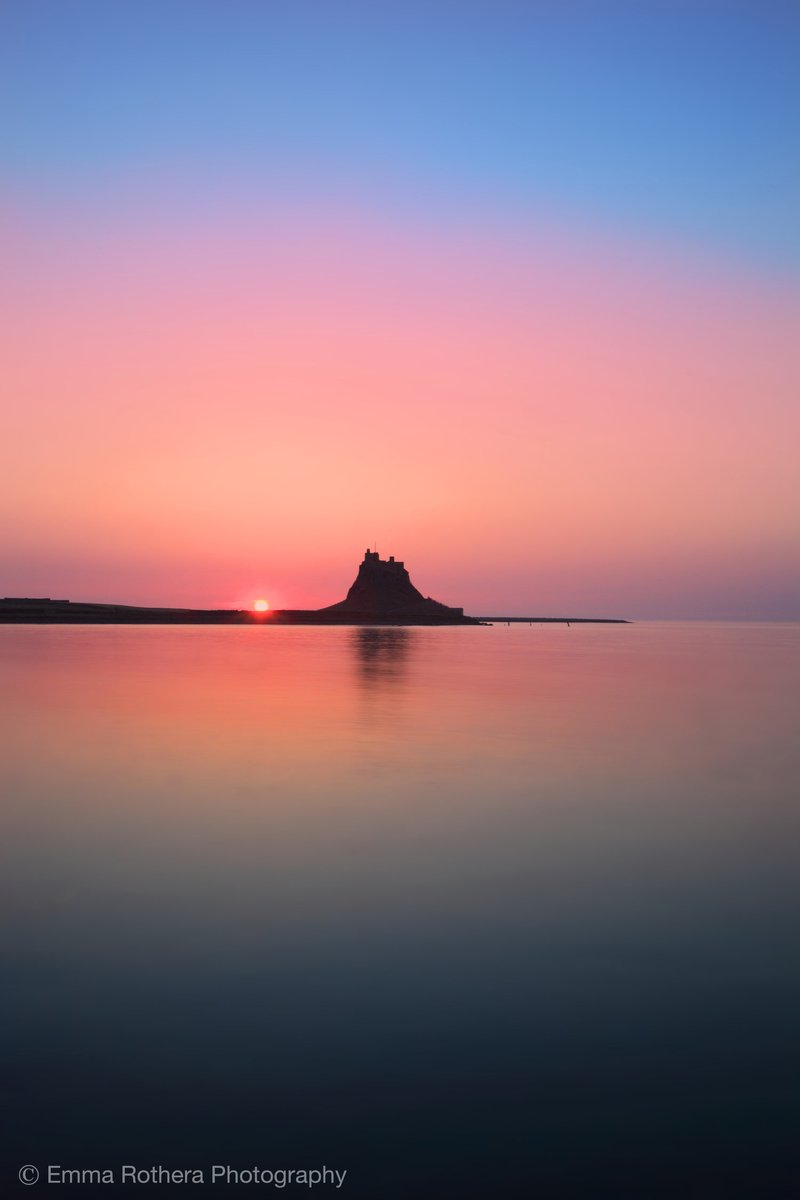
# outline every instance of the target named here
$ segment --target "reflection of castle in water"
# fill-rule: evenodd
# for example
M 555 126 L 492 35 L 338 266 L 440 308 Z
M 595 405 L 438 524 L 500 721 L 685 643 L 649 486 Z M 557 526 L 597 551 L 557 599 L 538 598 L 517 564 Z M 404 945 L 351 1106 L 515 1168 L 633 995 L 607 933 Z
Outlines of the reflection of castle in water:
M 414 635 L 402 627 L 366 627 L 353 629 L 352 640 L 357 665 L 361 679 L 366 683 L 399 682 L 405 675 L 408 655 L 413 643 Z

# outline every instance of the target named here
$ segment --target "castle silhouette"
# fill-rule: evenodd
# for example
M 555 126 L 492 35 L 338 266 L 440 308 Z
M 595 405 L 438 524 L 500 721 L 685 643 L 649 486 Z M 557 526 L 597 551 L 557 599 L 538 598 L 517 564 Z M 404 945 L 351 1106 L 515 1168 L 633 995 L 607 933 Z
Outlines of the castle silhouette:
M 355 580 L 349 589 L 345 599 L 335 604 L 319 610 L 320 614 L 340 615 L 373 620 L 382 617 L 408 617 L 436 623 L 460 623 L 465 621 L 463 608 L 450 607 L 422 594 L 412 583 L 404 562 L 391 556 L 386 560 L 381 559 L 378 552 L 367 549 Z

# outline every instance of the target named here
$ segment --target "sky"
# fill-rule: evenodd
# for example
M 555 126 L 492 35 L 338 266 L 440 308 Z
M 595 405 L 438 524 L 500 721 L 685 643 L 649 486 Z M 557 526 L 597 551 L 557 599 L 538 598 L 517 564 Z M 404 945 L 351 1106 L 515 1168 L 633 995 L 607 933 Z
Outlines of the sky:
M 422 592 L 475 613 L 770 619 L 800 618 L 800 78 L 800 6 L 765 1 L 459 0 L 371 4 L 331 0 L 6 0 L 0 8 L 0 349 L 3 365 L 0 461 L 0 594 L 201 606 L 317 606 L 341 599 L 368 544 L 405 560 Z

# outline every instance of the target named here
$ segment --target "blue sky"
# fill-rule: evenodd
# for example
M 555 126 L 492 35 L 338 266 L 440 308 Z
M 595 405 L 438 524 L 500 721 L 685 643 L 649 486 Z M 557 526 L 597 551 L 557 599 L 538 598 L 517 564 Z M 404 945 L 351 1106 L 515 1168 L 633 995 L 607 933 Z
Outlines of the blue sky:
M 800 94 L 800 5 L 774 2 L 536 2 L 428 0 L 427 4 L 228 0 L 6 0 L 0 15 L 4 174 L 13 194 L 53 200 L 174 168 L 195 182 L 246 179 L 268 186 L 301 186 L 323 197 L 328 187 L 399 192 L 411 203 L 444 207 L 475 204 L 510 212 L 555 212 L 577 222 L 695 243 L 772 270 L 795 271 L 800 264 Z

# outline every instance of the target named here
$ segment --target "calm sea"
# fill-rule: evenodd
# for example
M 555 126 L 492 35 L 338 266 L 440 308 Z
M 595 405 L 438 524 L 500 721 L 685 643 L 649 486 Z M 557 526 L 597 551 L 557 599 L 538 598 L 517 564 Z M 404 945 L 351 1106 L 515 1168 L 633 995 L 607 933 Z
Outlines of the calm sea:
M 347 1170 L 339 1195 L 372 1198 L 582 1197 L 767 1198 L 799 1195 L 800 833 L 800 625 L 645 623 L 624 626 L 417 629 L 371 628 L 0 627 L 0 725 L 5 996 L 3 1018 L 4 1138 L 11 1179 L 23 1163 L 85 1168 L 149 1167 Z M 216 1186 L 212 1195 L 332 1195 L 334 1187 Z M 69 1195 L 108 1195 L 112 1188 L 62 1188 Z M 179 1186 L 169 1194 L 200 1195 L 201 1187 Z

